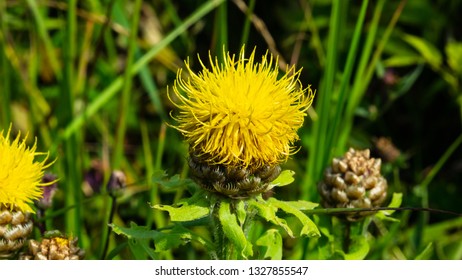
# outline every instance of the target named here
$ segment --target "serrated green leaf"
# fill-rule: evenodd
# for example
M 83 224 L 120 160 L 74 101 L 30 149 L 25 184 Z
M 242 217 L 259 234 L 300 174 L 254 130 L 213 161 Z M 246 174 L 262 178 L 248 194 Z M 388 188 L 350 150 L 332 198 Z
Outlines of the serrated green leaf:
M 198 235 L 192 231 L 186 228 L 179 224 L 176 224 L 170 231 L 166 232 L 162 232 L 162 235 L 157 237 L 154 241 L 156 247 L 156 251 L 164 251 L 169 250 L 193 241 L 197 242 L 205 247 L 209 250 L 213 250 L 214 246 L 211 242 Z
M 140 260 L 146 260 L 148 255 L 151 259 L 157 259 L 157 255 L 156 252 L 149 247 L 149 240 L 147 239 L 129 239 L 128 242 L 130 250 L 135 258 L 135 259 Z
M 187 199 L 183 200 L 179 202 L 175 206 L 165 205 L 154 205 L 153 208 L 163 211 L 167 211 L 169 213 L 171 221 L 176 222 L 180 222 L 197 220 L 203 218 L 210 214 L 210 203 L 202 191 L 198 191 L 191 197 Z
M 187 185 L 192 183 L 193 181 L 189 179 L 183 179 L 177 174 L 173 176 L 170 178 L 168 178 L 168 174 L 163 170 L 155 170 L 153 173 L 151 180 L 152 182 L 163 186 L 167 188 L 174 189 L 179 187 L 183 187 Z
M 191 240 L 191 236 L 190 232 L 186 231 L 182 232 L 171 232 L 163 233 L 162 231 L 162 235 L 159 235 L 158 238 L 154 239 L 155 249 L 156 253 L 157 252 L 167 251 L 172 249 L 177 248 L 182 245 L 184 245 L 190 242 Z
M 295 175 L 295 172 L 291 170 L 283 170 L 277 178 L 272 182 L 271 183 L 272 186 L 276 186 L 279 187 L 284 186 L 290 184 L 295 180 L 293 176 Z
M 147 226 L 139 226 L 132 222 L 130 224 L 130 228 L 120 227 L 118 225 L 112 224 L 108 225 L 112 228 L 113 232 L 119 235 L 123 235 L 129 238 L 144 239 L 155 238 L 156 233 L 157 234 L 161 234 L 159 232 L 154 230 L 150 230 Z
M 144 249 L 140 246 L 139 241 L 141 239 L 129 239 L 128 242 L 129 247 L 131 252 L 136 260 L 141 260 L 146 259 L 146 255 Z
M 115 233 L 120 235 L 124 235 L 130 239 L 128 240 L 135 240 L 138 242 L 151 239 L 154 240 L 155 247 L 155 251 L 159 252 L 175 248 L 179 246 L 188 242 L 184 233 L 166 233 L 154 230 L 151 230 L 144 226 L 138 226 L 131 222 L 131 228 L 126 228 L 120 227 L 114 224 L 110 225 Z M 139 250 L 132 253 L 136 254 L 141 254 L 141 249 L 137 247 L 132 247 L 136 244 L 132 242 L 128 245 L 132 248 Z
M 153 240 L 155 245 L 155 252 L 161 252 L 176 248 L 189 242 L 194 241 L 198 242 L 209 249 L 213 249 L 213 244 L 210 242 L 192 232 L 180 225 L 175 225 L 169 232 L 163 232 L 149 229 L 145 226 L 138 226 L 134 223 L 131 223 L 130 228 L 120 227 L 114 224 L 110 225 L 116 234 L 123 235 L 132 240 L 137 241 L 129 244 L 132 248 L 138 250 L 133 254 L 139 254 L 143 251 L 149 255 L 154 258 L 152 251 L 149 251 L 148 240 Z M 137 246 L 143 246 L 141 247 L 135 247 Z
M 414 47 L 431 66 L 437 69 L 441 68 L 442 60 L 442 56 L 438 49 L 433 45 L 429 42 L 419 37 L 408 34 L 404 34 L 402 37 L 407 43 Z
M 166 211 L 169 213 L 171 221 L 176 222 L 193 221 L 204 217 L 210 214 L 210 210 L 208 207 L 196 205 L 189 205 L 185 203 L 179 203 L 178 206 L 160 205 L 153 205 L 154 208 L 162 211 Z
M 269 229 L 256 241 L 256 245 L 263 247 L 264 247 L 264 250 L 263 259 L 280 260 L 282 259 L 282 250 L 283 252 L 282 243 L 282 237 L 278 230 L 274 229 Z
M 247 239 L 242 229 L 237 222 L 237 218 L 235 214 L 231 213 L 230 204 L 227 200 L 222 200 L 220 204 L 218 212 L 219 220 L 221 224 L 224 233 L 229 240 L 235 247 L 243 258 L 246 259 L 253 255 L 252 245 Z
M 301 222 L 302 228 L 300 232 L 300 236 L 317 237 L 321 235 L 315 223 L 304 213 L 289 203 L 285 201 L 281 201 L 274 198 L 268 199 L 268 204 L 273 205 L 278 208 L 285 212 L 294 216 Z
M 257 212 L 257 215 L 261 217 L 267 221 L 272 223 L 283 228 L 287 233 L 290 237 L 294 238 L 294 235 L 287 223 L 286 220 L 281 218 L 276 215 L 278 208 L 274 206 L 269 204 L 265 201 L 262 199 L 258 200 L 249 200 L 249 206 L 254 208 Z

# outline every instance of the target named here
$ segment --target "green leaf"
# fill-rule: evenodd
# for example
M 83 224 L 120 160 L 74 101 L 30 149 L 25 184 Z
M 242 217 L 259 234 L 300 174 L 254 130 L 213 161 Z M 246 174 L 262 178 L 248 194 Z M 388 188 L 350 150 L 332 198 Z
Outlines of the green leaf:
M 132 252 L 136 258 L 143 258 L 144 253 L 147 253 L 145 245 L 138 243 L 141 242 L 146 242 L 152 238 L 156 247 L 156 252 L 165 251 L 179 246 L 186 243 L 188 241 L 183 238 L 179 238 L 178 234 L 170 234 L 154 230 L 150 230 L 145 226 L 138 226 L 132 222 L 129 228 L 120 227 L 114 224 L 109 225 L 115 233 L 121 235 L 125 235 L 129 240 L 129 245 Z
M 130 224 L 130 228 L 120 227 L 118 225 L 112 224 L 109 225 L 115 233 L 119 235 L 123 235 L 129 238 L 144 239 L 154 238 L 155 234 L 160 234 L 160 232 L 154 230 L 150 230 L 148 227 L 144 226 L 137 226 L 135 223 L 131 222 Z
M 157 255 L 155 251 L 150 248 L 149 247 L 149 240 L 147 239 L 133 239 L 133 238 L 128 240 L 128 242 L 130 250 L 135 258 L 135 259 L 140 260 L 146 260 L 148 255 L 151 259 L 157 259 Z
M 282 201 L 273 198 L 268 199 L 268 203 L 275 206 L 283 211 L 296 217 L 302 224 L 302 228 L 300 232 L 300 236 L 319 237 L 320 233 L 316 225 L 306 214 L 301 211 L 290 202 Z M 301 204 L 299 202 L 294 205 Z
M 252 207 L 257 210 L 257 214 L 261 217 L 267 221 L 272 223 L 283 228 L 291 238 L 295 237 L 292 231 L 288 225 L 285 219 L 279 218 L 276 214 L 278 210 L 278 208 L 272 205 L 267 203 L 267 202 L 260 198 L 259 200 L 249 200 L 248 202 L 250 207 Z
M 163 170 L 154 170 L 153 172 L 152 179 L 151 177 L 152 182 L 157 183 L 158 183 L 164 180 L 168 177 L 168 174 Z
M 224 233 L 229 240 L 235 247 L 243 258 L 246 259 L 253 255 L 252 245 L 247 239 L 242 229 L 239 225 L 235 214 L 231 213 L 230 204 L 227 200 L 221 201 L 218 213 L 220 222 Z
M 114 259 L 118 254 L 128 246 L 129 246 L 128 241 L 123 241 L 125 242 L 119 242 L 115 248 L 110 251 L 107 255 L 106 260 L 110 260 Z
M 176 235 L 180 238 L 184 238 L 184 241 L 189 241 L 189 240 L 197 242 L 205 247 L 210 251 L 215 249 L 215 245 L 210 241 L 204 238 L 197 234 L 193 231 L 189 230 L 178 223 L 177 225 L 175 225 L 173 229 L 168 233 L 166 234 L 172 235 Z
M 163 211 L 167 211 L 169 213 L 171 221 L 176 222 L 191 221 L 199 219 L 204 217 L 210 214 L 210 203 L 205 196 L 203 191 L 198 191 L 191 197 L 187 199 L 180 201 L 177 205 L 173 206 L 167 205 L 154 205 L 153 208 Z
M 402 38 L 409 44 L 416 49 L 429 64 L 436 69 L 440 69 L 442 62 L 442 56 L 438 49 L 433 45 L 429 42 L 419 37 L 407 34 L 404 34 Z
M 179 203 L 177 207 L 166 205 L 154 205 L 153 207 L 156 209 L 169 212 L 170 217 L 171 221 L 175 222 L 190 221 L 199 219 L 209 215 L 210 210 L 208 207 L 196 205 L 189 205 L 185 202 L 186 203 Z
M 296 201 L 285 201 L 285 203 L 302 211 L 306 210 L 310 210 L 313 209 L 319 205 L 320 204 L 303 200 L 300 200 Z
M 430 259 L 433 252 L 433 244 L 431 241 L 424 249 L 420 254 L 415 257 L 415 260 L 428 260 Z
M 192 238 L 191 233 L 187 229 L 183 228 L 179 229 L 177 228 L 169 232 L 162 232 L 154 238 L 155 250 L 157 252 L 167 251 L 173 249 L 191 242 Z
M 399 220 L 388 216 L 392 215 L 395 211 L 396 210 L 380 210 L 375 216 L 380 219 L 394 222 L 399 222 Z M 388 206 L 389 207 L 396 208 L 401 206 L 402 200 L 402 193 L 393 193 L 393 195 L 391 201 Z
M 282 247 L 283 243 L 282 241 L 282 237 L 278 230 L 274 229 L 269 229 L 256 241 L 256 245 L 257 245 L 265 248 L 264 249 L 263 259 L 280 260 L 282 259 L 282 252 L 283 248 Z
M 142 250 L 154 258 L 151 251 L 148 250 L 148 240 L 153 239 L 155 246 L 155 252 L 166 251 L 180 246 L 192 241 L 198 242 L 209 249 L 213 249 L 213 244 L 209 241 L 199 236 L 180 225 L 176 225 L 169 231 L 165 232 L 147 229 L 149 228 L 145 226 L 138 226 L 132 222 L 129 228 L 120 227 L 114 224 L 110 225 L 115 233 L 117 234 L 126 236 L 129 240 L 136 240 L 136 242 L 129 243 L 130 248 L 136 249 L 136 254 L 141 254 Z M 140 242 L 147 242 L 145 243 L 138 243 Z
M 401 206 L 402 201 L 402 197 L 403 197 L 402 193 L 393 193 L 391 201 L 388 206 L 389 207 L 391 207 L 396 208 Z M 385 215 L 390 215 L 394 213 L 394 210 L 390 210 L 386 211 L 387 210 L 383 211 Z
M 451 69 L 457 73 L 462 75 L 462 43 L 458 42 L 450 42 L 446 45 L 445 50 L 447 58 L 447 62 Z
M 153 173 L 151 180 L 154 183 L 159 184 L 167 188 L 173 189 L 186 186 L 192 183 L 193 181 L 189 179 L 183 179 L 177 174 L 173 176 L 170 178 L 168 178 L 168 174 L 163 170 L 155 170 Z
M 383 63 L 386 67 L 403 67 L 415 65 L 419 64 L 423 64 L 426 60 L 420 56 L 416 55 L 396 55 L 384 60 Z
M 120 227 L 114 224 L 110 225 L 115 233 L 120 235 L 124 235 L 129 238 L 129 241 L 133 241 L 129 245 L 131 249 L 136 251 L 132 251 L 136 257 L 141 255 L 144 250 L 137 242 L 141 242 L 141 240 L 148 240 L 153 239 L 155 244 L 156 252 L 168 250 L 179 246 L 188 242 L 185 238 L 184 233 L 180 233 L 172 234 L 149 229 L 145 226 L 137 226 L 133 221 L 130 225 L 130 228 L 126 228 Z
M 441 71 L 440 73 L 442 78 L 454 89 L 458 90 L 458 82 L 459 82 L 456 75 L 448 71 Z
M 272 182 L 271 183 L 272 186 L 277 186 L 279 187 L 284 186 L 290 184 L 294 181 L 294 177 L 295 172 L 291 170 L 283 170 L 277 178 Z
M 370 249 L 369 243 L 368 242 L 366 236 L 362 235 L 359 235 L 352 239 L 352 242 L 350 246 L 349 251 L 348 253 L 342 253 L 343 257 L 344 256 L 345 260 L 363 260 L 367 255 Z
M 241 226 L 244 224 L 246 217 L 247 212 L 245 208 L 245 204 L 244 201 L 241 200 L 240 199 L 236 205 L 236 212 L 238 221 Z

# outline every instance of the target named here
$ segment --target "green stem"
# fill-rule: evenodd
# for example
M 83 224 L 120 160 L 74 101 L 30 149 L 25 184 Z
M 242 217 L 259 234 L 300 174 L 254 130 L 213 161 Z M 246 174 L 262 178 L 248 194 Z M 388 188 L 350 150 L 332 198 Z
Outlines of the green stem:
M 216 250 L 215 251 L 215 256 L 217 260 L 224 260 L 225 258 L 223 242 L 224 244 L 224 234 L 219 217 L 219 213 L 218 213 L 220 206 L 220 202 L 213 197 L 211 197 L 211 211 L 210 228 L 213 236 L 213 240 L 215 245 Z
M 216 41 L 216 48 L 215 52 L 220 63 L 224 61 L 224 54 L 228 49 L 228 28 L 227 21 L 228 23 L 227 10 L 227 1 L 224 1 L 217 9 L 216 17 L 215 22 L 215 32 L 214 30 Z
M 141 123 L 141 130 L 143 146 L 147 171 L 147 184 L 150 189 L 150 202 L 154 205 L 160 204 L 161 200 L 159 191 L 160 185 L 152 183 L 152 177 L 155 171 L 161 170 L 162 166 L 162 157 L 164 150 L 166 134 L 166 127 L 165 123 L 162 123 L 158 137 L 158 143 L 155 162 L 154 161 L 151 155 L 152 155 L 149 138 L 148 130 L 146 122 L 143 120 Z M 151 227 L 154 223 L 156 228 L 160 228 L 165 227 L 167 223 L 164 216 L 162 212 L 158 211 L 148 211 L 147 226 Z
M 76 208 L 71 208 L 66 214 L 66 230 L 68 234 L 72 234 L 78 238 L 82 245 L 82 213 L 81 202 L 82 198 L 81 187 L 81 164 L 80 147 L 79 143 L 82 143 L 79 138 L 84 136 L 80 134 L 69 137 L 64 143 L 66 180 L 65 189 L 65 202 L 66 208 L 74 204 Z M 74 63 L 76 55 L 76 39 L 77 35 L 76 22 L 77 22 L 76 11 L 77 1 L 73 0 L 68 3 L 66 31 L 66 37 L 64 50 L 63 73 L 61 74 L 62 88 L 63 92 L 60 97 L 60 108 L 58 112 L 58 118 L 60 123 L 60 127 L 64 127 L 72 121 L 74 114 L 74 94 L 75 90 L 74 83 Z
M 428 186 L 433 180 L 436 175 L 447 161 L 449 158 L 462 143 L 462 133 L 449 147 L 430 171 L 423 181 L 420 185 L 421 199 L 421 204 L 423 208 L 429 208 Z M 424 232 L 424 227 L 428 224 L 429 216 L 429 212 L 423 212 L 420 216 L 417 225 L 416 236 L 415 236 L 418 249 L 420 247 Z
M 424 180 L 421 185 L 422 186 L 426 188 L 433 180 L 437 173 L 438 173 L 449 158 L 462 143 L 462 134 L 456 138 L 456 139 L 448 148 L 445 152 L 430 171 Z M 423 205 L 424 207 L 428 207 L 428 203 L 427 205 Z
M 111 227 L 105 226 L 106 232 L 104 240 L 103 238 L 104 242 L 103 241 L 104 246 L 101 255 L 101 260 L 105 260 L 106 258 L 109 246 L 110 239 Z M 111 194 L 110 196 L 111 198 L 111 207 L 110 212 L 108 218 L 108 222 L 104 224 L 108 225 L 112 224 L 115 212 L 117 205 L 117 201 L 116 196 Z
M 430 212 L 444 214 L 452 215 L 462 217 L 462 214 L 455 212 L 447 210 L 440 209 L 436 209 L 425 207 L 377 207 L 373 208 L 322 208 L 307 210 L 302 211 L 308 215 L 332 215 L 348 213 L 370 212 L 373 211 L 413 211 Z
M 345 227 L 343 245 L 343 250 L 347 255 L 349 252 L 351 241 L 351 223 L 347 221 L 344 222 Z
M 241 46 L 245 45 L 247 43 L 250 31 L 251 23 L 251 16 L 253 12 L 256 2 L 256 0 L 250 0 L 248 7 L 248 8 L 246 11 L 246 19 L 245 19 L 242 33 L 241 42 Z

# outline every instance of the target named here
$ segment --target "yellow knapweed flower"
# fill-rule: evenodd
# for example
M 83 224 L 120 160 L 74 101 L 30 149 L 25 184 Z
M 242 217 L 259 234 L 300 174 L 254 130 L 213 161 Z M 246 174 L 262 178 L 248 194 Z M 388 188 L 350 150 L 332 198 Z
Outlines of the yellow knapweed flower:
M 210 71 L 199 58 L 203 70 L 197 74 L 190 68 L 189 60 L 185 63 L 189 76 L 185 80 L 182 76 L 182 69 L 178 71 L 173 90 L 178 101 L 172 101 L 180 111 L 179 115 L 175 117 L 179 124 L 175 126 L 185 137 L 190 146 L 191 152 L 209 165 L 217 165 L 255 169 L 264 166 L 270 166 L 278 164 L 287 159 L 294 151 L 293 144 L 298 139 L 297 130 L 302 126 L 306 112 L 312 102 L 314 94 L 310 87 L 303 89 L 299 78 L 301 70 L 295 71 L 294 67 L 289 68 L 283 76 L 278 78 L 277 60 L 271 55 L 265 54 L 262 58 L 261 62 L 255 63 L 255 49 L 251 54 L 246 60 L 243 47 L 237 58 L 225 53 L 224 63 L 220 63 L 210 56 Z
M 0 205 L 12 209 L 15 207 L 20 210 L 26 212 L 34 212 L 29 204 L 42 196 L 42 190 L 41 186 L 46 185 L 40 182 L 44 174 L 44 169 L 50 165 L 45 165 L 48 156 L 42 161 L 34 161 L 37 155 L 47 155 L 47 154 L 36 152 L 36 143 L 31 147 L 26 147 L 25 138 L 22 141 L 19 134 L 13 142 L 9 141 L 11 126 L 5 137 L 3 131 L 0 132 Z

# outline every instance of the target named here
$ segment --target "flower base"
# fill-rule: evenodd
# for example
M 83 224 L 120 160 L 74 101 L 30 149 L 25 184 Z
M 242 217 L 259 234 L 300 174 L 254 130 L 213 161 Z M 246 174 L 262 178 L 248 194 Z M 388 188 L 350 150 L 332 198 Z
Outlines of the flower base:
M 191 155 L 188 161 L 192 178 L 203 188 L 211 192 L 218 193 L 234 199 L 240 199 L 250 197 L 267 191 L 272 188 L 271 182 L 277 178 L 281 172 L 281 169 L 279 165 L 270 166 L 266 165 L 254 171 L 245 168 L 220 165 L 209 165 L 203 162 L 195 155 Z
M 33 223 L 30 219 L 30 214 L 27 212 L 23 212 L 15 207 L 11 208 L 1 204 L 0 209 L 0 259 L 8 259 L 13 257 L 23 246 L 27 238 L 33 229 Z

